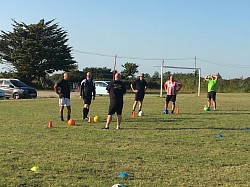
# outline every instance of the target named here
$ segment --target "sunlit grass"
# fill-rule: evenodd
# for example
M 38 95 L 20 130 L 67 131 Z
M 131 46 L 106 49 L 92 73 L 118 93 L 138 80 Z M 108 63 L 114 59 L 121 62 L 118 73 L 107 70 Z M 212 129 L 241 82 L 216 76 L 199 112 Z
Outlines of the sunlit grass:
M 177 107 L 181 110 L 179 115 L 166 115 L 162 113 L 165 99 L 153 94 L 146 94 L 143 109 L 145 116 L 141 117 L 131 118 L 131 111 L 134 97 L 131 93 L 126 95 L 123 115 L 122 129 L 116 131 L 116 117 L 115 115 L 108 131 L 100 130 L 105 124 L 108 108 L 109 98 L 105 96 L 99 97 L 92 103 L 90 111 L 91 116 L 99 115 L 100 121 L 96 123 L 88 123 L 82 120 L 82 101 L 77 97 L 72 97 L 72 116 L 76 122 L 76 126 L 68 126 L 66 122 L 59 122 L 58 108 L 58 98 L 40 98 L 32 100 L 6 100 L 0 101 L 1 130 L 0 143 L 0 186 L 71 186 L 108 187 L 120 182 L 128 186 L 158 187 L 173 186 L 250 186 L 249 152 L 250 132 L 249 127 L 250 113 L 249 108 L 250 94 L 219 94 L 217 96 L 219 110 L 206 112 L 202 109 L 206 101 L 205 93 L 200 97 L 190 94 L 182 94 L 177 96 Z M 116 177 L 121 171 L 130 174 L 127 180 Z M 29 169 L 36 164 L 41 170 L 36 174 Z M 47 126 L 50 118 L 53 122 L 53 126 L 50 130 Z M 221 138 L 217 138 L 217 134 L 222 134 Z

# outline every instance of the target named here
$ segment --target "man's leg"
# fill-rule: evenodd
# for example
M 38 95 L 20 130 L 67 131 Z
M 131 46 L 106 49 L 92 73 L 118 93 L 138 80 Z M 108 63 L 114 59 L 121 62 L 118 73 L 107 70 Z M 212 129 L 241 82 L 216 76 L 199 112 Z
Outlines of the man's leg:
M 139 111 L 143 110 L 142 109 L 142 105 L 143 101 L 139 101 Z
M 122 115 L 117 115 L 117 129 L 120 129 L 120 125 L 122 120 Z
M 60 118 L 61 121 L 64 121 L 63 116 L 63 112 L 64 106 L 60 106 L 59 110 Z
M 135 100 L 133 106 L 132 110 L 135 111 L 135 109 L 137 105 L 138 101 Z
M 209 109 L 211 104 L 211 99 L 208 98 L 207 103 Z
M 169 102 L 165 102 L 165 110 L 169 109 L 168 108 L 168 106 Z
M 105 129 L 109 129 L 109 126 L 112 119 L 112 115 L 108 115 L 107 117 L 106 126 L 105 124 Z
M 175 109 L 175 101 L 173 101 L 172 104 L 172 109 L 171 113 L 173 114 Z
M 87 119 L 88 114 L 89 110 L 89 105 L 88 104 L 84 104 L 83 113 L 83 119 Z
M 216 111 L 216 100 L 213 100 L 214 111 L 215 109 Z
M 69 106 L 71 105 L 67 106 L 68 113 L 67 120 L 69 120 L 71 116 L 71 106 Z

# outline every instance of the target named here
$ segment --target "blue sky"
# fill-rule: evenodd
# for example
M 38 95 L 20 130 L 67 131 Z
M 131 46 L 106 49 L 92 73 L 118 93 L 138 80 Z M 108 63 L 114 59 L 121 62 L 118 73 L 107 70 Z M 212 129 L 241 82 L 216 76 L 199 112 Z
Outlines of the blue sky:
M 231 78 L 250 77 L 250 1 L 248 0 L 105 0 L 7 0 L 0 0 L 1 6 L 0 16 L 1 20 L 0 25 L 0 30 L 8 31 L 12 31 L 12 19 L 29 24 L 37 23 L 43 18 L 47 21 L 54 19 L 57 24 L 68 32 L 69 45 L 73 47 L 73 55 L 78 64 L 80 70 L 86 67 L 107 67 L 112 69 L 114 64 L 114 57 L 117 53 L 117 69 L 122 70 L 121 65 L 127 62 L 135 63 L 139 65 L 138 71 L 152 75 L 156 71 L 160 72 L 160 68 L 155 66 L 161 66 L 163 58 L 166 66 L 191 67 L 195 67 L 195 55 L 196 57 L 196 67 L 201 68 L 202 75 L 219 73 L 223 78 L 227 79 Z M 179 72 L 187 73 L 193 70 L 171 69 L 164 69 L 164 71 Z M 96 54 L 103 54 L 103 56 Z

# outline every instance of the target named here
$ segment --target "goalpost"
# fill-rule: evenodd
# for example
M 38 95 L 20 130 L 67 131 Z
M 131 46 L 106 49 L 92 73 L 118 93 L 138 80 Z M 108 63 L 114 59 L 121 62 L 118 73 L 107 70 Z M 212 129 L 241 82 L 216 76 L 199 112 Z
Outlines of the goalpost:
M 199 76 L 198 87 L 198 96 L 200 96 L 200 92 L 201 80 L 201 68 L 195 68 L 197 67 L 193 68 L 187 67 L 182 67 L 168 66 L 164 66 L 164 64 L 163 66 L 164 62 L 163 60 L 162 65 L 161 67 L 160 65 L 161 69 L 161 86 L 160 93 L 160 97 L 162 97 L 163 87 L 162 88 L 163 82 L 163 68 L 167 68 L 182 69 L 191 69 L 196 71 L 197 69 L 198 71 Z

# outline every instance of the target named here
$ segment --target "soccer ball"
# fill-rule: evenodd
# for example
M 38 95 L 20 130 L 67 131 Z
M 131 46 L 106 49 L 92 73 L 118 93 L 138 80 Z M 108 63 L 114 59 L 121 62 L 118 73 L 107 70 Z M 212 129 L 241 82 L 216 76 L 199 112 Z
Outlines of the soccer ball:
M 75 125 L 75 122 L 71 117 L 68 121 L 68 125 L 72 126 Z
M 124 185 L 122 184 L 115 184 L 111 187 L 124 187 Z
M 99 116 L 94 116 L 94 122 L 98 122 L 99 118 Z
M 163 110 L 164 115 L 165 114 L 168 114 L 168 110 Z
M 207 106 L 205 106 L 204 109 L 204 111 L 209 111 L 211 109 Z
M 138 116 L 144 116 L 144 112 L 142 111 L 141 110 L 138 114 Z

